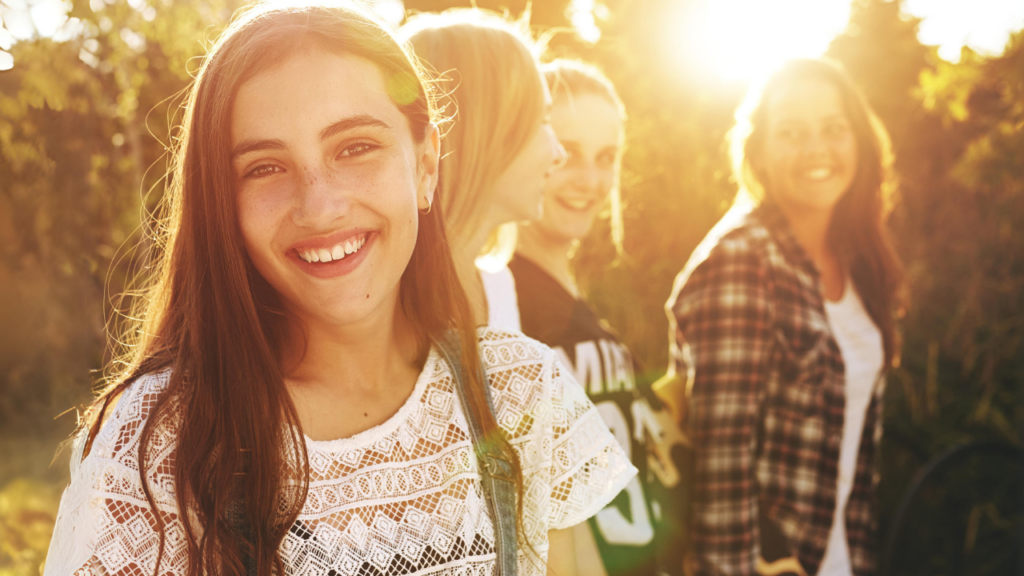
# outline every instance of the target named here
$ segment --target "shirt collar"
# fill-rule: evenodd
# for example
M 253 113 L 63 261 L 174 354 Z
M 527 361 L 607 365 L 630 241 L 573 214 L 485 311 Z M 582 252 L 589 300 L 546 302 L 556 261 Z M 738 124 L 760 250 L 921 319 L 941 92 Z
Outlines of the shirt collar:
M 794 234 L 790 225 L 784 214 L 775 202 L 765 198 L 753 211 L 752 215 L 756 216 L 770 233 L 787 260 L 816 277 L 820 276 L 818 270 Z

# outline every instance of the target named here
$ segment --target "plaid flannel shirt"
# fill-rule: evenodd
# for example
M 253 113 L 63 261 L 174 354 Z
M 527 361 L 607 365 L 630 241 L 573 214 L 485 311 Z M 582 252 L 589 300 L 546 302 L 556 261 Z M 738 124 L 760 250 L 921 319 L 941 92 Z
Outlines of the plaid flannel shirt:
M 693 568 L 697 575 L 752 575 L 759 555 L 772 546 L 796 557 L 810 576 L 816 574 L 824 555 L 836 505 L 838 465 L 845 407 L 845 376 L 843 359 L 827 321 L 818 273 L 777 208 L 767 202 L 752 210 L 732 209 L 705 238 L 676 280 L 667 308 L 673 335 L 672 362 L 676 375 L 686 375 L 687 418 L 694 445 Z M 876 453 L 881 434 L 884 377 L 876 381 L 861 437 L 853 488 L 844 514 L 853 573 L 860 576 L 875 572 L 877 527 L 875 497 L 877 484 Z

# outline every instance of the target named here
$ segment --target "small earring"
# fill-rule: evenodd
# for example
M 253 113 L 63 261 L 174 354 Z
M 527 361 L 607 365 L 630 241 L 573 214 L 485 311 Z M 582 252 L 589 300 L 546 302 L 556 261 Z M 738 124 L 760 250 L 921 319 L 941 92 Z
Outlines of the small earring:
M 426 201 L 428 205 L 426 209 L 419 209 L 419 213 L 424 215 L 429 214 L 432 208 L 432 203 L 430 199 L 429 198 L 425 198 Z

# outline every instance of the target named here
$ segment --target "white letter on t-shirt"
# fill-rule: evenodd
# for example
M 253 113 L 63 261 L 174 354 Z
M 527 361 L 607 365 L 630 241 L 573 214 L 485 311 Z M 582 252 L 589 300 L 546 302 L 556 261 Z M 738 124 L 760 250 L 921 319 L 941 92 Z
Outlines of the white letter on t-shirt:
M 586 388 L 591 395 L 602 393 L 601 361 L 599 352 L 593 341 L 585 341 L 576 344 L 574 374 L 578 383 Z

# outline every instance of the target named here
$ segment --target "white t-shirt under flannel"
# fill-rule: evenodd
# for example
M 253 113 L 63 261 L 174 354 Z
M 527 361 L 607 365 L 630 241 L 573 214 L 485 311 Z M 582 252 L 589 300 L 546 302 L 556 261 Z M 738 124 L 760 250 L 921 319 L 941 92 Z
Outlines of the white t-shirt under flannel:
M 485 575 L 494 573 L 494 534 L 481 489 L 469 431 L 446 363 L 432 350 L 409 398 L 394 416 L 381 425 L 349 438 L 330 441 L 306 441 L 310 465 L 310 489 L 297 520 L 280 547 L 286 574 L 295 576 L 358 575 L 402 573 L 414 575 Z M 521 459 L 525 485 L 524 514 L 525 535 L 541 557 L 541 563 L 526 557 L 525 546 L 520 545 L 520 575 L 544 574 L 548 531 L 577 525 L 603 508 L 636 473 L 590 401 L 548 347 L 521 335 L 480 329 L 480 352 L 489 378 L 497 419 Z M 95 440 L 90 454 L 79 463 L 80 445 L 73 460 L 71 484 L 64 494 L 46 565 L 46 576 L 151 574 L 156 561 L 158 537 L 139 477 L 138 436 L 154 401 L 168 383 L 169 371 L 140 378 L 124 395 Z M 161 575 L 184 576 L 186 567 L 185 531 L 175 501 L 176 486 L 163 465 L 173 459 L 174 439 L 167 427 L 161 427 L 149 446 L 150 486 L 158 508 L 168 524 Z
M 838 469 L 836 508 L 825 554 L 819 572 L 819 576 L 850 576 L 853 572 L 848 548 L 845 524 L 846 505 L 853 487 L 860 439 L 862 435 L 867 410 L 877 381 L 884 365 L 884 352 L 881 332 L 869 316 L 853 284 L 847 281 L 843 297 L 837 302 L 825 301 L 825 307 L 831 329 L 841 352 L 845 367 L 845 395 L 844 424 Z

